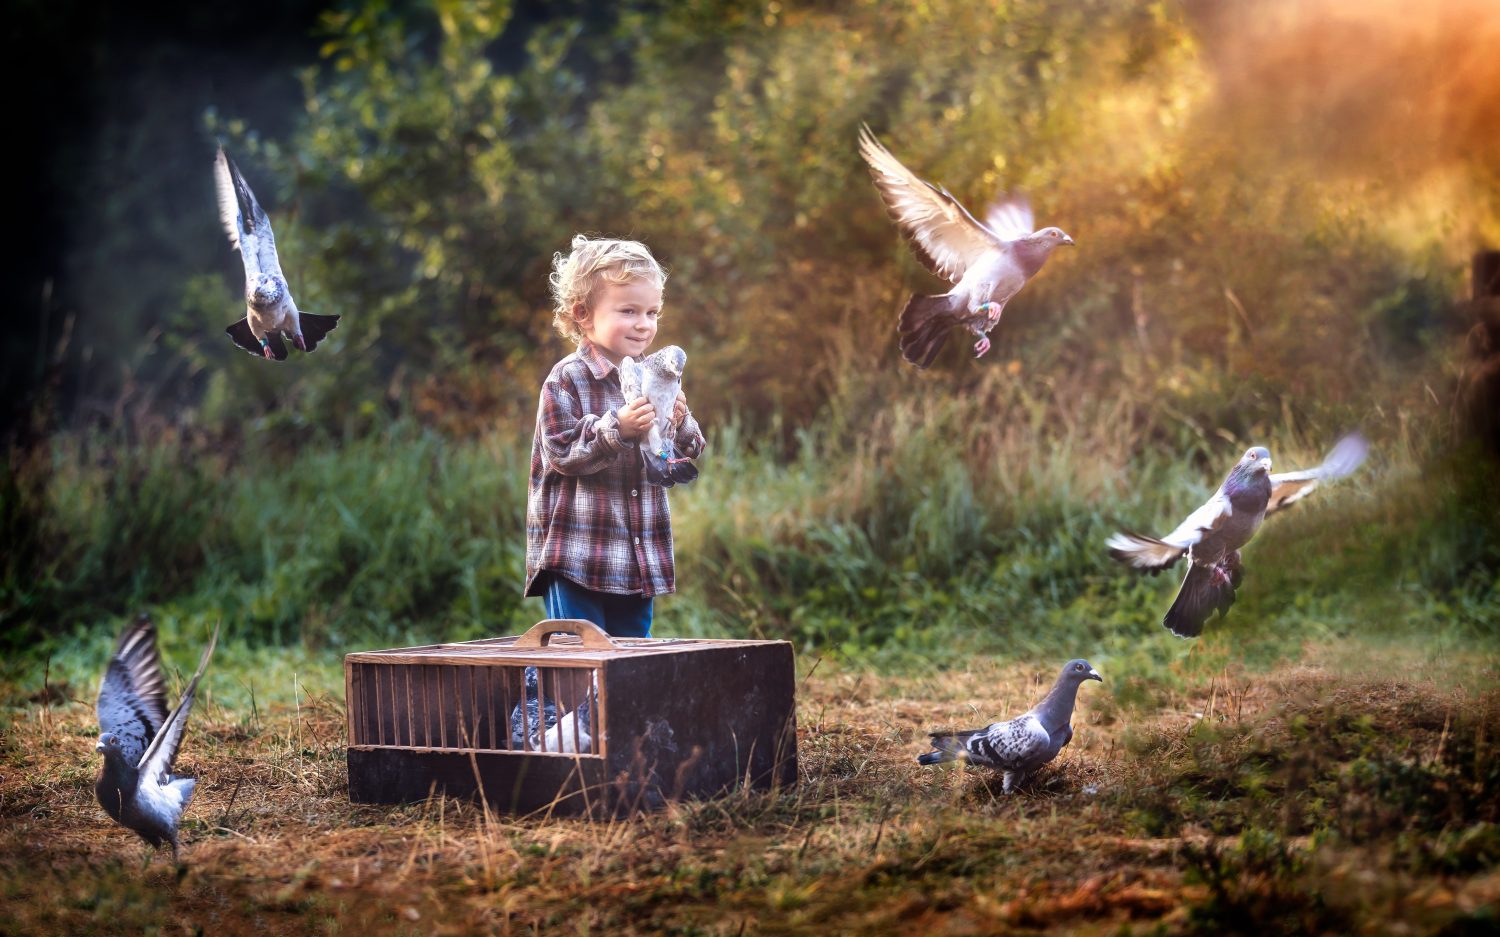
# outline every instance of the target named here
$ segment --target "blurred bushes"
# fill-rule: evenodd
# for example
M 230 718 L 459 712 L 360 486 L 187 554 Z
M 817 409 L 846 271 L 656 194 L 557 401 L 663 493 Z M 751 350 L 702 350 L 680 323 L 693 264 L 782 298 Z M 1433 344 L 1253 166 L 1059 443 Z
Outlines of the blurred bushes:
M 144 446 L 101 434 L 60 439 L 44 457 L 7 474 L 4 499 L 7 540 L 21 549 L 9 554 L 0 603 L 9 640 L 64 633 L 140 606 L 174 602 L 236 622 L 234 631 L 251 640 L 340 645 L 352 635 L 392 638 L 421 627 L 442 634 L 506 631 L 518 610 L 523 566 L 526 440 L 495 436 L 478 443 L 455 444 L 405 422 L 378 433 L 307 448 L 290 455 L 252 447 L 230 458 L 164 437 Z

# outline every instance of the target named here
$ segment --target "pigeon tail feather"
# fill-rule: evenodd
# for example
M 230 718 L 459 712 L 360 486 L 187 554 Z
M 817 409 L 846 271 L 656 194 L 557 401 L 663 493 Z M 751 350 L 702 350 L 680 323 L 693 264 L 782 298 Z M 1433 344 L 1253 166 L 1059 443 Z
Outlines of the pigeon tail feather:
M 1225 614 L 1236 596 L 1232 577 L 1239 571 L 1221 573 L 1217 568 L 1190 564 L 1175 600 L 1163 619 L 1163 625 L 1175 635 L 1186 638 L 1199 636 L 1205 624 L 1215 611 Z
M 672 441 L 664 441 L 665 453 L 643 452 L 644 477 L 647 483 L 661 487 L 669 487 L 694 481 L 698 476 L 698 471 L 691 461 L 682 458 Z
M 898 325 L 900 336 L 899 346 L 904 359 L 922 369 L 927 368 L 944 346 L 953 325 L 954 299 L 949 296 L 930 296 L 914 295 L 902 311 Z
M 298 318 L 299 324 L 302 331 L 307 352 L 312 352 L 328 333 L 336 329 L 340 317 L 336 315 L 324 315 L 300 312 Z
M 930 733 L 930 743 L 935 750 L 918 756 L 918 763 L 925 766 L 950 762 L 957 760 L 966 754 L 968 740 L 983 730 L 973 730 L 948 734 L 938 733 Z
M 1176 563 L 1187 552 L 1183 547 L 1155 538 L 1128 531 L 1122 531 L 1111 535 L 1106 542 L 1111 557 L 1117 561 L 1136 569 L 1154 574 Z

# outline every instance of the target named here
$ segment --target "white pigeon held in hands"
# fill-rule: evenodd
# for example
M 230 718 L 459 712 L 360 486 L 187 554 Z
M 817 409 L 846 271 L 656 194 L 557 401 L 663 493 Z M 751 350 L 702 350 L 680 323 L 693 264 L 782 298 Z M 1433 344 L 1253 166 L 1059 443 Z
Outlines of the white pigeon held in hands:
M 628 356 L 621 360 L 620 375 L 622 391 L 627 402 L 645 396 L 654 409 L 656 415 L 641 446 L 645 479 L 650 484 L 665 487 L 694 480 L 699 473 L 691 461 L 677 452 L 673 438 L 672 415 L 679 392 L 686 359 L 685 350 L 671 344 L 637 362 Z
M 280 266 L 269 220 L 234 163 L 220 146 L 215 158 L 215 178 L 220 217 L 231 244 L 241 254 L 245 275 L 246 317 L 227 327 L 226 332 L 236 344 L 252 355 L 279 361 L 288 358 L 283 335 L 303 352 L 311 352 L 324 337 L 337 326 L 339 316 L 304 313 L 297 308 Z
M 947 189 L 924 181 L 904 166 L 862 125 L 859 145 L 890 216 L 908 240 L 917 256 L 932 273 L 955 284 L 948 293 L 936 296 L 913 295 L 899 318 L 900 349 L 904 358 L 921 369 L 929 366 L 945 343 L 951 329 L 963 326 L 979 338 L 974 347 L 978 358 L 990 349 L 989 332 L 997 325 L 1007 302 L 1038 272 L 1056 247 L 1075 244 L 1072 238 L 1056 226 L 1033 231 L 1034 217 L 1027 201 L 1019 195 L 1000 200 L 990 207 L 984 224 L 977 221 Z
M 961 760 L 973 764 L 1003 771 L 1003 792 L 1007 794 L 1055 757 L 1072 738 L 1071 720 L 1079 686 L 1086 680 L 1103 680 L 1086 660 L 1076 659 L 1065 664 L 1051 689 L 1042 701 L 1022 715 L 1007 721 L 994 723 L 984 728 L 950 733 L 929 733 L 934 751 L 918 756 L 919 765 L 932 765 Z
M 121 635 L 102 682 L 96 708 L 101 733 L 95 747 L 105 758 L 95 785 L 96 796 L 108 816 L 135 832 L 153 848 L 169 843 L 176 861 L 179 849 L 177 826 L 197 784 L 195 779 L 174 776 L 171 772 L 199 684 L 219 638 L 217 624 L 195 673 L 176 706 L 168 715 L 155 628 L 150 618 L 143 614 Z

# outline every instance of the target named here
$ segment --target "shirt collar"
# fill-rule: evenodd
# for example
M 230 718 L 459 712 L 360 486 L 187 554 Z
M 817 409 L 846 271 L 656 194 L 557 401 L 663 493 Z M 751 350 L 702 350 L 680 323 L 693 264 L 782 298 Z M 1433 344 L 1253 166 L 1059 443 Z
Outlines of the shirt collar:
M 591 342 L 586 338 L 579 341 L 577 355 L 588 367 L 593 377 L 597 380 L 602 380 L 618 368 Z

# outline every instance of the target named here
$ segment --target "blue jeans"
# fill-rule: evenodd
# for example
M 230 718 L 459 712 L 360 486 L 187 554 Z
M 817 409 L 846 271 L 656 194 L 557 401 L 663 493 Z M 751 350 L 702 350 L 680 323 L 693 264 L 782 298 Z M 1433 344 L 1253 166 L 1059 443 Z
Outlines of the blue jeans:
M 653 608 L 652 598 L 644 596 L 596 592 L 583 587 L 561 575 L 548 573 L 544 599 L 547 616 L 554 619 L 583 619 L 594 623 L 614 637 L 650 637 Z

